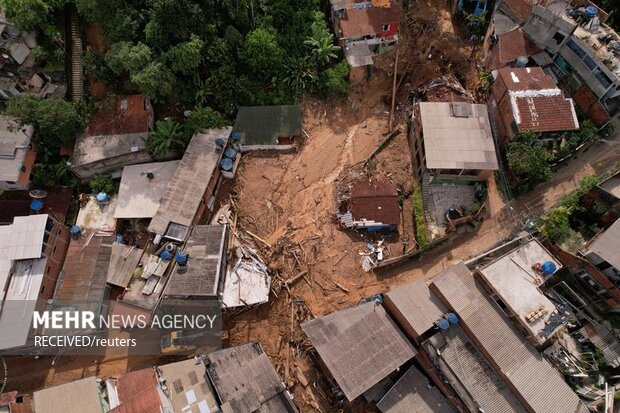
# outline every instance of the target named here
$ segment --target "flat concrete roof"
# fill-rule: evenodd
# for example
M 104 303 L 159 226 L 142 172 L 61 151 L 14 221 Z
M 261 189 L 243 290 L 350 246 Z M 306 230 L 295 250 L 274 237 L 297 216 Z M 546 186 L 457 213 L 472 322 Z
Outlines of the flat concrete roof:
M 22 126 L 18 128 L 18 121 L 14 118 L 4 116 L 0 116 L 0 181 L 16 181 L 20 173 L 19 169 L 24 162 L 33 133 L 33 127 L 28 125 Z
M 463 169 L 486 170 L 498 170 L 498 163 L 486 105 L 461 102 L 420 102 L 419 105 L 427 169 Z
M 107 203 L 101 204 L 96 200 L 96 196 L 92 193 L 88 202 L 79 210 L 76 225 L 80 226 L 81 229 L 112 232 L 116 230 L 116 220 L 114 216 L 118 197 L 117 195 L 112 196 Z
M 34 392 L 34 408 L 37 413 L 64 413 L 83 412 L 94 413 L 103 412 L 103 408 L 97 381 L 95 376 L 71 382 L 61 385 L 44 389 Z
M 479 270 L 480 274 L 508 307 L 515 313 L 530 332 L 541 343 L 545 342 L 547 338 L 539 337 L 539 333 L 543 331 L 556 307 L 537 287 L 543 280 L 542 275 L 532 268 L 536 264 L 542 265 L 546 261 L 552 261 L 560 269 L 561 265 L 537 240 L 533 239 L 485 267 Z M 526 316 L 542 307 L 548 311 L 534 322 L 527 321 Z
M 616 269 L 620 269 L 620 219 L 618 219 L 606 230 L 595 239 L 591 244 L 586 254 L 590 254 L 593 253 L 610 264 Z
M 157 367 L 161 374 L 161 378 L 164 379 L 170 393 L 169 397 L 174 411 L 189 413 L 217 412 L 219 408 L 217 404 L 214 391 L 211 385 L 207 379 L 206 370 L 206 366 L 199 360 L 192 359 L 177 362 L 163 365 Z
M 122 173 L 116 208 L 113 216 L 118 219 L 143 218 L 152 218 L 159 208 L 160 202 L 166 191 L 171 180 L 175 173 L 181 160 L 142 164 L 125 166 Z

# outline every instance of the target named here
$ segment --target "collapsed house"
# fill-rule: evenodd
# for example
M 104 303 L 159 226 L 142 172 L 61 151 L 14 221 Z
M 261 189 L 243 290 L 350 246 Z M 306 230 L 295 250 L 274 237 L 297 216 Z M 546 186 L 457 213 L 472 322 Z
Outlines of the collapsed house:
M 394 184 L 383 178 L 370 181 L 358 181 L 351 186 L 350 195 L 347 201 L 343 201 L 339 208 L 340 212 L 336 213 L 336 217 L 342 226 L 346 228 L 365 230 L 372 232 L 377 231 L 397 231 L 400 221 L 400 210 L 398 196 L 398 190 Z
M 36 157 L 36 152 L 32 147 L 33 127 L 28 125 L 19 126 L 17 119 L 5 116 L 0 116 L 0 190 L 4 191 L 15 190 L 24 190 L 28 188 L 30 183 L 30 178 Z
M 579 130 L 579 123 L 572 99 L 564 97 L 563 93 L 556 85 L 554 80 L 538 67 L 530 68 L 505 68 L 498 71 L 493 87 L 491 102 L 492 112 L 498 126 L 499 140 L 503 145 L 516 140 L 520 132 L 533 132 L 537 134 L 542 134 L 546 137 L 554 137 L 564 132 Z
M 404 16 L 402 5 L 399 0 L 376 0 L 359 2 L 350 0 L 330 0 L 331 8 L 331 18 L 335 31 L 348 63 L 353 68 L 373 65 L 373 56 L 391 49 L 398 41 L 398 31 L 400 23 Z
M 152 160 L 151 156 L 147 151 L 145 145 L 149 133 L 152 129 L 154 116 L 152 107 L 149 99 L 142 95 L 108 97 L 101 103 L 97 112 L 91 117 L 85 133 L 76 138 L 71 165 L 71 169 L 76 176 L 82 180 L 87 180 L 98 174 L 118 172 L 126 165 L 142 163 Z

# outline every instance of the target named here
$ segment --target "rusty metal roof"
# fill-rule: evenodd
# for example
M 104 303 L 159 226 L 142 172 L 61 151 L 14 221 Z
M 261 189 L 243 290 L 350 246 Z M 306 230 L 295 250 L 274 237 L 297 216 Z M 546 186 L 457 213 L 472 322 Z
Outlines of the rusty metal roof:
M 375 301 L 332 313 L 300 325 L 348 400 L 352 401 L 383 379 L 416 355 L 416 351 L 388 315 L 383 307 Z
M 127 373 L 123 375 L 116 380 L 116 388 L 118 395 L 120 405 L 110 410 L 110 413 L 161 413 L 161 400 L 157 388 L 159 385 L 155 372 L 152 368 L 148 368 L 141 370 Z
M 99 109 L 91 116 L 86 135 L 91 136 L 119 135 L 141 133 L 149 132 L 149 114 L 147 108 L 147 102 L 144 95 L 128 95 L 124 96 L 115 96 L 107 97 L 104 101 L 100 103 Z
M 560 373 L 546 361 L 540 353 L 527 343 L 525 339 L 516 329 L 481 287 L 476 283 L 472 274 L 466 265 L 462 263 L 443 271 L 432 280 L 431 289 L 446 305 L 458 314 L 462 326 L 484 356 L 490 360 L 496 371 L 523 403 L 526 403 L 530 410 L 539 413 L 587 413 L 588 410 L 564 380 Z
M 352 185 L 350 209 L 354 220 L 360 220 L 364 219 L 378 222 L 389 225 L 399 225 L 400 221 L 400 212 L 398 200 L 398 192 L 396 186 L 390 182 L 384 179 L 379 179 L 372 181 L 360 181 Z

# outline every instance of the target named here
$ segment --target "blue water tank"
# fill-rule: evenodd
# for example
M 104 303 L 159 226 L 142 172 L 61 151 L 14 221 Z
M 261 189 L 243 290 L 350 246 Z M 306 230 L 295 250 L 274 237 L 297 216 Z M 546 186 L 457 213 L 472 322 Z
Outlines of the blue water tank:
M 598 14 L 598 10 L 596 7 L 592 6 L 588 6 L 587 8 L 586 6 L 586 13 L 588 17 L 593 17 L 597 15 Z
M 32 201 L 30 205 L 30 209 L 37 212 L 41 210 L 43 207 L 43 202 L 37 199 L 36 199 Z
M 233 168 L 233 160 L 229 158 L 222 158 L 220 162 L 220 166 L 222 170 L 227 171 L 231 171 Z
M 220 138 L 217 138 L 215 141 L 215 143 L 218 147 L 223 148 L 225 144 L 225 140 Z
M 187 253 L 183 252 L 177 252 L 175 255 L 175 261 L 181 266 L 183 266 L 187 264 L 187 260 L 188 256 Z
M 224 156 L 231 159 L 235 159 L 236 157 L 236 150 L 230 147 L 226 149 L 224 153 Z
M 441 318 L 436 323 L 439 329 L 442 330 L 446 330 L 449 328 L 450 324 L 447 319 Z
M 550 260 L 543 263 L 541 268 L 544 275 L 550 275 L 554 273 L 557 269 L 557 265 L 552 261 L 551 262 Z
M 239 142 L 241 139 L 241 133 L 239 132 L 233 132 L 231 136 L 233 142 Z
M 459 320 L 457 315 L 453 313 L 448 313 L 446 316 L 446 318 L 450 324 L 454 325 L 458 324 Z
M 70 229 L 70 234 L 75 235 L 77 235 L 81 233 L 81 227 L 78 225 L 73 225 Z
M 169 251 L 165 250 L 160 254 L 160 257 L 165 261 L 169 261 L 172 257 L 171 253 Z
M 104 192 L 101 192 L 96 195 L 96 200 L 99 202 L 106 202 L 110 199 L 109 198 L 108 194 Z

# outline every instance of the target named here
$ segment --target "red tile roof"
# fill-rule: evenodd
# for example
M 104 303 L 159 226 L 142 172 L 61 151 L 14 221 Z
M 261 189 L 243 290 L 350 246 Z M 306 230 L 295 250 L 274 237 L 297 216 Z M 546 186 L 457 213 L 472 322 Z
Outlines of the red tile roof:
M 146 103 L 144 95 L 129 95 L 125 96 L 108 97 L 100 104 L 100 108 L 91 118 L 87 131 L 87 136 L 93 136 L 122 134 L 143 133 L 149 131 L 149 114 L 146 108 Z
M 555 81 L 550 77 L 539 67 L 529 67 L 527 68 L 505 68 L 498 70 L 498 79 L 502 80 L 509 91 L 538 90 L 549 89 L 553 89 L 557 88 Z
M 399 2 L 392 2 L 391 7 L 372 7 L 364 9 L 351 8 L 346 10 L 346 17 L 339 19 L 340 25 L 342 32 L 342 38 L 348 38 L 379 34 L 384 32 L 383 26 L 389 24 L 397 24 L 403 19 L 403 11 Z
M 521 29 L 517 28 L 504 34 L 499 37 L 497 42 L 493 49 L 493 57 L 492 68 L 497 69 L 502 68 L 515 61 L 518 57 L 523 56 L 529 57 L 530 56 L 540 52 L 541 50 L 535 43 L 525 36 Z
M 116 384 L 119 400 L 121 404 L 110 411 L 110 413 L 160 413 L 161 409 L 161 401 L 157 389 L 158 383 L 157 378 L 153 369 L 151 368 L 128 373 L 117 379 Z
M 504 0 L 501 7 L 505 6 L 509 11 L 510 17 L 516 18 L 518 24 L 522 24 L 526 22 L 531 15 L 533 6 L 530 0 Z
M 399 225 L 400 221 L 400 212 L 398 200 L 398 192 L 396 186 L 386 180 L 381 179 L 372 182 L 366 181 L 358 182 L 352 186 L 351 195 L 351 201 L 350 210 L 355 220 L 365 219 L 380 222 L 387 225 Z

